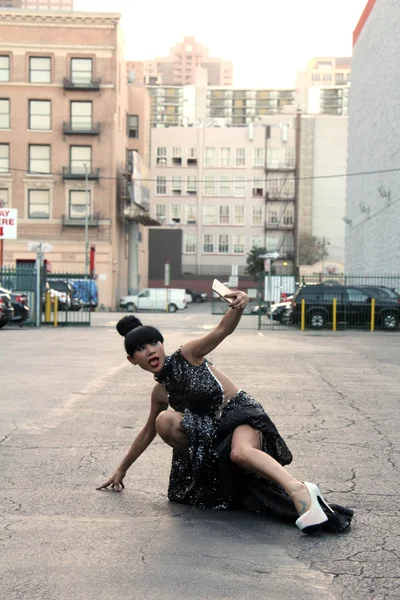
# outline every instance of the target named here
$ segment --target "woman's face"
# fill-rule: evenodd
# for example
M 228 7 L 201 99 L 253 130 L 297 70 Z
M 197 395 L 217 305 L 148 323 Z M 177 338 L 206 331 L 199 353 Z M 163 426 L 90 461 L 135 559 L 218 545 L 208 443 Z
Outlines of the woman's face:
M 132 356 L 127 357 L 131 364 L 140 366 L 144 370 L 148 371 L 154 374 L 158 374 L 163 368 L 165 361 L 165 353 L 163 344 L 159 341 L 155 341 L 148 344 L 143 345 L 136 350 Z

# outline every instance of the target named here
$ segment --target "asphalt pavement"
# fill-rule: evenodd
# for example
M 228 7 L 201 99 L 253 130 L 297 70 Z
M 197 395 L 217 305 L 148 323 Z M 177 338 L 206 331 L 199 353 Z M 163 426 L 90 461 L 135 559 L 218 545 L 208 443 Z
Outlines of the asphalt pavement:
M 243 512 L 212 512 L 170 503 L 166 497 L 171 451 L 158 437 L 128 473 L 123 494 L 95 490 L 113 471 L 147 418 L 152 376 L 131 366 L 125 358 L 122 339 L 114 329 L 120 314 L 94 313 L 92 328 L 6 328 L 0 331 L 1 400 L 0 405 L 0 598 L 6 600 L 109 600 L 116 597 L 131 600 L 253 600 L 260 597 L 269 600 L 381 600 L 400 598 L 400 568 L 398 542 L 400 538 L 399 473 L 400 431 L 399 400 L 400 378 L 400 334 L 357 332 L 319 333 L 292 331 L 258 331 L 256 317 L 244 316 L 238 330 L 212 354 L 211 359 L 265 407 L 295 456 L 290 471 L 300 479 L 318 483 L 327 499 L 355 508 L 356 518 L 349 534 L 305 536 L 293 526 Z M 177 314 L 145 314 L 142 321 L 161 327 L 169 353 L 194 336 L 205 334 L 220 318 L 209 314 L 209 305 L 199 305 Z

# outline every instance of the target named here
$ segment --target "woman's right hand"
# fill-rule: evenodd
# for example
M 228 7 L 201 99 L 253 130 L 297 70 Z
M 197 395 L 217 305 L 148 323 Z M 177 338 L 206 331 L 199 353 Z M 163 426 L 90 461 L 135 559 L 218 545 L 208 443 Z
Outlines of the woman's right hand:
M 117 469 L 113 475 L 104 483 L 100 486 L 95 489 L 98 490 L 108 489 L 111 485 L 112 490 L 118 492 L 122 491 L 125 487 L 123 483 L 123 480 L 127 472 L 122 470 Z

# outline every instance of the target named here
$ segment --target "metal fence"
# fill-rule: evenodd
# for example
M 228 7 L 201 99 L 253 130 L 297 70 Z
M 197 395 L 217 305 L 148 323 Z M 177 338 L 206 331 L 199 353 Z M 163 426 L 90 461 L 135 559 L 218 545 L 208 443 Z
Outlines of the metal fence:
M 0 290 L 10 293 L 14 311 L 14 318 L 6 325 L 55 326 L 91 326 L 91 313 L 97 304 L 97 295 L 93 291 L 95 285 L 89 276 L 84 274 L 58 273 L 48 273 L 42 268 L 39 282 L 36 267 L 34 265 L 14 268 L 6 267 L 0 270 Z M 28 307 L 29 313 L 25 310 L 21 310 L 21 304 Z
M 303 275 L 299 284 L 297 282 L 293 300 L 289 296 L 289 301 L 272 303 L 262 301 L 260 305 L 259 322 L 259 329 L 287 330 L 291 329 L 310 330 L 346 330 L 344 329 L 399 331 L 400 317 L 400 275 L 381 275 L 341 274 L 332 276 L 317 274 Z M 259 297 L 265 298 L 265 290 L 261 287 Z

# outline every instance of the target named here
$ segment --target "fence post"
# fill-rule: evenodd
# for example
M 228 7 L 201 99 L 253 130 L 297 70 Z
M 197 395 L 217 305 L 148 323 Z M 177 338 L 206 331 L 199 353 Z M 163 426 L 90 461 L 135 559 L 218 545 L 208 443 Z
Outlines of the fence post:
M 48 323 L 51 321 L 51 293 L 49 290 L 46 294 L 45 307 L 45 322 Z
M 304 331 L 305 329 L 305 301 L 304 297 L 301 301 L 301 331 Z
M 372 298 L 371 301 L 371 327 L 370 329 L 372 333 L 375 329 L 375 298 Z
M 55 296 L 54 301 L 54 327 L 58 327 L 58 298 L 59 297 Z
M 336 331 L 337 329 L 337 300 L 335 297 L 333 300 L 333 331 Z

